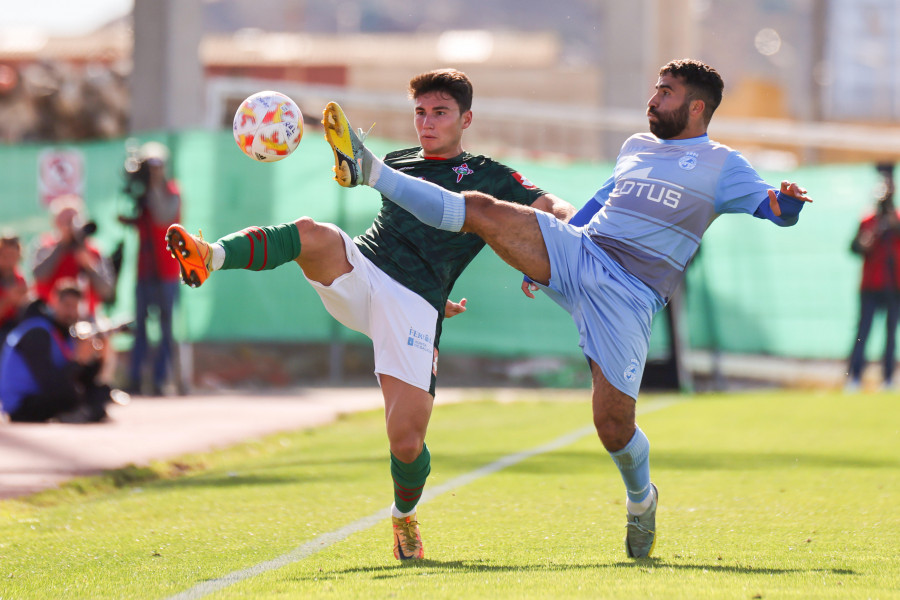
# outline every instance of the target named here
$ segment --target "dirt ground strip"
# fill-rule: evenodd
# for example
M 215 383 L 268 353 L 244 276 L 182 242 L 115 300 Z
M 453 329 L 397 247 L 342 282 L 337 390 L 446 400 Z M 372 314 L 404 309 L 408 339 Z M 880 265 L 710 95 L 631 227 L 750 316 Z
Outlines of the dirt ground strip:
M 54 487 L 73 477 L 95 474 L 129 465 L 145 465 L 152 461 L 220 448 L 268 434 L 319 426 L 332 422 L 342 414 L 382 408 L 383 402 L 379 387 L 366 388 L 305 388 L 275 393 L 247 393 L 231 392 L 215 395 L 195 395 L 152 398 L 136 396 L 128 406 L 111 405 L 108 423 L 81 425 L 53 423 L 42 424 L 0 423 L 0 499 L 17 497 Z M 436 404 L 447 404 L 490 397 L 502 402 L 529 396 L 545 396 L 540 390 L 459 388 L 441 388 L 437 395 Z M 590 402 L 588 390 L 554 390 L 553 397 Z
M 343 413 L 374 409 L 382 406 L 380 389 L 373 388 L 305 389 L 279 395 L 229 394 L 153 398 L 137 397 L 127 406 L 111 405 L 109 422 L 88 425 L 0 423 L 0 498 L 14 497 L 53 487 L 70 478 L 122 467 L 129 464 L 142 465 L 154 460 L 225 447 L 241 441 L 280 431 L 295 430 L 329 423 Z

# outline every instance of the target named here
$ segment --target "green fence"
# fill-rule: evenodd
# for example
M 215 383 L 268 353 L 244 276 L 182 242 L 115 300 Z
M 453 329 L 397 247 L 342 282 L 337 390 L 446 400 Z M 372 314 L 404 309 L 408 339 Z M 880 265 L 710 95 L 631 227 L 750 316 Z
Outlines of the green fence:
M 770 182 L 793 179 L 808 187 L 815 203 L 805 209 L 797 227 L 783 229 L 744 215 L 725 215 L 712 225 L 686 278 L 686 298 L 690 344 L 694 347 L 811 358 L 842 358 L 847 354 L 854 334 L 860 262 L 847 251 L 859 217 L 871 205 L 876 176 L 870 165 L 807 167 L 788 173 L 761 173 Z M 201 132 L 155 136 L 172 148 L 172 171 L 181 184 L 184 201 L 183 222 L 191 229 L 201 228 L 207 240 L 247 227 L 289 221 L 303 215 L 338 224 L 353 236 L 368 227 L 381 202 L 373 189 L 344 190 L 331 181 L 332 153 L 317 131 L 309 131 L 295 154 L 280 163 L 258 164 L 238 152 L 229 132 Z M 290 340 L 310 342 L 332 340 L 363 341 L 362 336 L 336 326 L 294 264 L 264 272 L 236 271 L 214 276 L 200 289 L 183 288 L 177 321 L 182 340 Z M 578 356 L 577 337 L 569 317 L 546 297 L 528 301 L 518 289 L 522 278 L 486 248 L 459 280 L 452 296 L 469 298 L 469 312 L 446 323 L 441 350 L 508 356 L 547 355 Z M 133 309 L 136 234 L 116 221 L 117 215 L 130 209 L 130 200 L 122 194 L 123 140 L 76 145 L 85 160 L 85 197 L 91 216 L 99 223 L 98 244 L 108 251 L 124 239 L 127 252 L 116 304 L 107 309 L 111 316 L 127 316 Z M 44 146 L 0 146 L 0 228 L 17 230 L 30 244 L 37 234 L 49 230 L 50 220 L 38 197 L 38 157 Z M 543 188 L 580 206 L 611 173 L 611 164 L 564 164 L 512 159 L 506 161 Z M 652 354 L 665 352 L 665 328 L 655 323 Z M 371 147 L 383 153 L 397 145 L 375 140 Z M 884 337 L 876 328 L 871 345 L 873 356 Z

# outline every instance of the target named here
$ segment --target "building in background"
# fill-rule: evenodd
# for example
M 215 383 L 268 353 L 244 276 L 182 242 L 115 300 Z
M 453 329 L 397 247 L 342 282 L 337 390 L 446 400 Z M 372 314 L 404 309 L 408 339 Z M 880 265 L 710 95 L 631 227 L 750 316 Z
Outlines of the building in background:
M 275 85 L 292 96 L 314 121 L 322 100 L 339 99 L 361 121 L 377 121 L 380 135 L 404 140 L 408 135 L 408 103 L 398 91 L 415 72 L 451 64 L 468 72 L 478 87 L 477 120 L 471 142 L 484 150 L 610 160 L 629 132 L 646 127 L 643 109 L 655 69 L 673 57 L 694 56 L 714 64 L 726 78 L 726 95 L 713 135 L 746 151 L 756 161 L 786 168 L 803 163 L 900 158 L 896 132 L 884 130 L 900 121 L 900 5 L 892 0 L 770 0 L 754 2 L 735 0 L 561 0 L 550 10 L 544 2 L 460 0 L 418 4 L 393 0 L 324 1 L 268 0 L 265 11 L 237 0 L 135 0 L 134 17 L 125 17 L 82 37 L 46 39 L 4 35 L 0 48 L 0 137 L 4 141 L 109 138 L 139 130 L 227 126 L 236 103 L 262 85 Z M 823 125 L 836 123 L 854 125 L 836 132 Z

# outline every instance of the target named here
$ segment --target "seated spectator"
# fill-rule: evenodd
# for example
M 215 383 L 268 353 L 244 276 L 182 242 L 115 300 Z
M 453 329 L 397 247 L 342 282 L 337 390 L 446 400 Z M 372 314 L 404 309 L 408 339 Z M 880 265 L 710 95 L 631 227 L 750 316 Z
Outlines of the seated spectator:
M 21 245 L 18 237 L 11 235 L 1 235 L 0 240 L 0 345 L 7 334 L 19 321 L 28 301 L 28 290 L 26 281 L 19 270 L 18 265 L 21 259 Z
M 87 318 L 93 319 L 98 304 L 112 301 L 115 293 L 115 277 L 110 261 L 100 253 L 89 237 L 96 229 L 96 224 L 86 221 L 84 206 L 81 198 L 72 194 L 54 199 L 50 207 L 56 231 L 42 240 L 36 253 L 33 268 L 36 293 L 45 303 L 49 301 L 52 290 L 60 279 L 74 279 L 83 291 Z
M 114 398 L 122 404 L 128 399 L 122 393 L 98 382 L 97 377 L 102 365 L 101 355 L 102 345 L 93 337 L 82 340 L 73 335 L 72 329 L 79 319 L 79 305 L 83 297 L 81 290 L 70 280 L 60 280 L 53 292 L 48 306 L 38 299 L 27 308 L 24 320 L 9 333 L 0 353 L 0 406 L 13 422 L 39 422 L 54 419 L 62 422 L 81 423 L 102 421 L 107 417 L 106 406 Z

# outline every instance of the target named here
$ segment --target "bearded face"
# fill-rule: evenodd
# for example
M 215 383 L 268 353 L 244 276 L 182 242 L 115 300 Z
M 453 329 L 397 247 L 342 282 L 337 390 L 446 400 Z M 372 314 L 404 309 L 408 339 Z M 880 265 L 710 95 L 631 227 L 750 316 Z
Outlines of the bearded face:
M 686 127 L 688 123 L 690 100 L 686 99 L 680 107 L 667 111 L 652 108 L 648 108 L 647 115 L 656 119 L 649 119 L 650 132 L 660 139 L 671 139 L 679 135 Z

